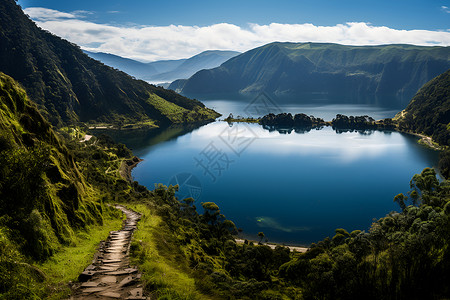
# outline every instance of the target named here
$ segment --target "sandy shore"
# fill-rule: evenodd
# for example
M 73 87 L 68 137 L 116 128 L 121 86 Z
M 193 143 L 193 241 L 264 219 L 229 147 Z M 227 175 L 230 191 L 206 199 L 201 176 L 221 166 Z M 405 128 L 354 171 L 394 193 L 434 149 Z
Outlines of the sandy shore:
M 305 247 L 291 246 L 287 245 L 283 245 L 283 246 L 288 248 L 292 251 L 300 252 L 302 253 L 306 252 L 309 248 Z M 262 244 L 268 246 L 272 249 L 275 249 L 277 245 L 278 244 L 267 243 Z M 241 239 L 235 239 L 236 243 L 240 244 L 244 244 L 245 240 Z M 250 241 L 252 242 L 256 245 L 258 245 L 258 242 L 254 241 Z

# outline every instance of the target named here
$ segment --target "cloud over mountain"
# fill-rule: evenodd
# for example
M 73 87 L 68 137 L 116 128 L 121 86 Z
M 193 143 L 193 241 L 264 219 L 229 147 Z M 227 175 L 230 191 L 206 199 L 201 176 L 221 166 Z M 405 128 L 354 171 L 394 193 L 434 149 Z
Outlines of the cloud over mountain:
M 185 58 L 210 49 L 244 51 L 275 41 L 286 42 L 329 42 L 350 45 L 373 45 L 399 43 L 431 46 L 435 45 L 446 46 L 450 45 L 450 31 L 414 30 L 400 30 L 382 26 L 374 26 L 369 23 L 361 22 L 351 22 L 329 26 L 319 26 L 312 24 L 288 24 L 272 23 L 267 25 L 253 24 L 243 27 L 227 23 L 221 23 L 208 26 L 187 26 L 181 25 L 159 26 L 147 26 L 107 24 L 98 24 L 84 18 L 88 12 L 77 11 L 68 13 L 45 8 L 31 7 L 24 10 L 40 27 L 79 45 L 86 50 L 111 53 L 125 57 L 146 61 Z

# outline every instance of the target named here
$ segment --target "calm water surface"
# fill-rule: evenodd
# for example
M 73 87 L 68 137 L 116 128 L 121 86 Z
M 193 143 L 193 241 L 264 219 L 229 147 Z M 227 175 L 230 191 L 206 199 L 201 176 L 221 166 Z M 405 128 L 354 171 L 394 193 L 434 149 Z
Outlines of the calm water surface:
M 242 228 L 244 236 L 255 239 L 258 232 L 264 232 L 269 241 L 290 244 L 306 245 L 333 235 L 336 228 L 344 228 L 350 231 L 357 229 L 367 230 L 374 218 L 380 218 L 390 211 L 399 209 L 392 199 L 396 194 L 408 191 L 411 177 L 426 167 L 437 165 L 437 153 L 417 144 L 416 138 L 395 132 L 383 132 L 361 133 L 355 132 L 337 133 L 329 127 L 305 132 L 290 132 L 269 131 L 256 124 L 235 124 L 231 127 L 225 122 L 215 122 L 189 132 L 171 129 L 155 132 L 156 138 L 149 134 L 142 134 L 142 140 L 136 140 L 136 133 L 130 144 L 135 154 L 145 159 L 133 171 L 134 179 L 152 189 L 155 183 L 179 183 L 182 187 L 180 196 L 194 196 L 198 208 L 201 202 L 211 201 L 216 203 L 226 217 L 234 221 L 238 228 Z M 374 109 L 380 117 L 390 117 L 386 111 Z M 316 115 L 328 119 L 325 115 Z M 122 143 L 128 141 L 122 137 Z
M 360 105 L 342 103 L 338 104 L 331 104 L 327 102 L 307 104 L 302 104 L 292 101 L 288 101 L 280 102 L 269 98 L 254 101 L 250 100 L 241 101 L 231 100 L 203 100 L 202 102 L 208 107 L 213 109 L 222 114 L 224 119 L 231 113 L 235 116 L 249 117 L 261 117 L 271 112 L 274 113 L 289 112 L 292 114 L 302 113 L 322 118 L 327 121 L 331 121 L 337 114 L 354 115 L 368 115 L 376 119 L 388 118 L 392 118 L 405 107 L 401 106 L 395 106 L 367 104 L 358 104 Z

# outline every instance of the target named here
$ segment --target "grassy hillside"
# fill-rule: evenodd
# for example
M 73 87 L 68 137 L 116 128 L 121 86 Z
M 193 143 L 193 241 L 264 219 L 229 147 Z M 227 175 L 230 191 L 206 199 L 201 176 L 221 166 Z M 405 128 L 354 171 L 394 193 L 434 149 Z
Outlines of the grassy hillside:
M 379 98 L 394 97 L 408 101 L 425 82 L 450 68 L 450 47 L 423 47 L 408 45 L 363 46 L 348 46 L 333 44 L 307 43 L 272 43 L 267 45 L 251 50 L 231 59 L 216 69 L 199 71 L 183 84 L 179 82 L 170 88 L 176 89 L 181 87 L 181 92 L 186 95 L 202 96 L 223 94 L 234 95 L 240 94 L 253 95 L 264 91 L 281 97 L 286 96 L 296 96 L 300 98 L 320 94 L 329 97 L 359 97 L 378 96 Z
M 37 287 L 32 285 L 45 280 L 45 274 L 32 265 L 32 261 L 44 261 L 55 253 L 64 245 L 69 245 L 77 241 L 77 230 L 103 223 L 108 210 L 100 199 L 99 191 L 86 181 L 72 155 L 64 144 L 57 136 L 49 124 L 41 115 L 34 104 L 29 101 L 23 88 L 10 77 L 0 73 L 0 217 L 0 246 L 2 250 L 0 254 L 0 294 L 4 294 L 7 298 L 29 298 L 34 292 L 29 291 Z
M 190 110 L 197 120 L 213 119 L 218 115 L 214 112 L 206 109 L 202 103 L 178 95 L 172 91 L 167 91 L 148 84 L 143 81 L 136 80 L 124 73 L 107 66 L 88 57 L 79 47 L 37 27 L 22 11 L 14 0 L 5 0 L 0 2 L 0 38 L 2 46 L 0 50 L 0 71 L 13 77 L 23 85 L 31 99 L 38 104 L 40 111 L 55 125 L 72 124 L 77 122 L 130 123 L 171 123 L 174 118 L 168 118 L 153 105 L 154 94 L 180 107 L 177 111 Z M 180 120 L 184 118 L 178 117 L 174 119 Z

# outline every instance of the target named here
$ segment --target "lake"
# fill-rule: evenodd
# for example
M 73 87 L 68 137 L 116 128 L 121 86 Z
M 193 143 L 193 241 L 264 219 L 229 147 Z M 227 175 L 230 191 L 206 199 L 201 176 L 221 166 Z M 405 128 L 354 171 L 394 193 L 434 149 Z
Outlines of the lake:
M 392 201 L 396 194 L 409 192 L 409 181 L 414 174 L 421 172 L 423 168 L 437 165 L 438 153 L 419 145 L 415 137 L 395 132 L 351 132 L 337 133 L 329 127 L 307 131 L 269 131 L 256 124 L 237 123 L 230 125 L 224 122 L 214 122 L 196 129 L 175 127 L 147 132 L 126 134 L 115 138 L 133 148 L 134 154 L 144 159 L 133 171 L 132 175 L 139 183 L 152 189 L 155 183 L 180 184 L 180 197 L 194 197 L 198 208 L 201 202 L 216 202 L 223 214 L 243 230 L 242 237 L 256 239 L 258 232 L 264 232 L 269 241 L 297 245 L 308 245 L 329 236 L 333 237 L 335 228 L 344 228 L 350 232 L 356 229 L 367 230 L 374 219 L 382 217 L 392 210 L 399 210 L 398 205 Z M 389 110 L 374 108 L 375 116 L 382 118 L 391 116 Z M 350 107 L 344 108 L 362 114 L 371 114 L 365 108 Z M 312 108 L 326 113 L 315 116 L 325 117 L 334 109 L 330 106 L 326 109 Z
M 239 116 L 246 117 L 261 117 L 269 113 L 275 113 L 289 112 L 292 114 L 302 113 L 322 118 L 327 121 L 331 121 L 337 114 L 354 115 L 369 115 L 375 119 L 392 118 L 408 104 L 403 104 L 398 98 L 382 98 L 380 99 L 372 97 L 368 99 L 359 99 L 360 103 L 356 105 L 357 101 L 353 98 L 331 99 L 328 98 L 304 99 L 300 102 L 296 99 L 280 99 L 263 93 L 254 98 L 249 99 L 201 100 L 206 106 L 215 110 L 223 115 L 225 119 L 231 112 L 235 117 Z

